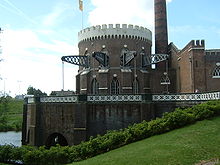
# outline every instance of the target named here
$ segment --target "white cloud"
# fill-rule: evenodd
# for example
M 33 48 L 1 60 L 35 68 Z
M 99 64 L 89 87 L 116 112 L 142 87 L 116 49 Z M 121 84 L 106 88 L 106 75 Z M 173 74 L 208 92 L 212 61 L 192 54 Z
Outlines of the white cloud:
M 151 0 L 128 0 L 130 1 L 124 0 L 119 0 L 121 1 L 115 0 L 92 0 L 92 3 L 95 7 L 95 9 L 90 12 L 89 15 L 89 23 L 93 25 L 102 24 L 110 24 L 110 23 L 114 24 L 118 23 L 122 24 L 124 23 L 128 24 L 132 24 L 144 26 L 149 28 L 152 29 L 153 21 L 154 18 L 153 13 L 153 1 Z
M 2 57 L 5 61 L 1 62 L 0 70 L 1 77 L 6 78 L 6 91 L 12 91 L 12 95 L 20 93 L 26 93 L 26 88 L 30 85 L 36 88 L 38 88 L 49 93 L 53 90 L 60 90 L 62 86 L 61 81 L 62 83 L 61 76 L 62 71 L 61 62 L 61 58 L 63 55 L 76 54 L 78 53 L 77 45 L 72 45 L 66 42 L 54 39 L 50 41 L 50 43 L 44 41 L 38 33 L 34 31 L 28 30 L 14 30 L 10 29 L 5 31 L 3 37 L 3 52 Z M 65 75 L 66 83 L 65 82 L 66 89 L 74 90 L 74 86 L 75 82 L 73 74 L 77 74 L 78 67 L 70 66 L 65 67 L 66 77 Z M 3 85 L 0 85 L 0 91 L 4 90 L 3 89 Z M 18 84 L 18 81 L 21 81 L 21 83 Z M 19 84 L 20 84 L 20 92 L 19 89 Z M 4 82 L 0 81 L 0 84 Z
M 118 23 L 123 24 L 133 24 L 143 26 L 150 29 L 151 30 L 153 30 L 154 24 L 154 1 L 152 0 L 101 0 L 91 0 L 92 4 L 96 7 L 89 14 L 89 22 L 91 25 L 106 24 L 114 24 Z M 167 3 L 171 2 L 173 0 L 167 0 Z

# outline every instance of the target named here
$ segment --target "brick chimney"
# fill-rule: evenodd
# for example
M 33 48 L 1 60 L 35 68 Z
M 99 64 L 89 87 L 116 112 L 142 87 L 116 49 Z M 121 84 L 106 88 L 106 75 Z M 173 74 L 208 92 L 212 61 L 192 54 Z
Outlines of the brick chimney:
M 157 54 L 162 53 L 167 54 L 168 52 L 168 40 L 167 23 L 167 19 L 166 4 L 166 0 L 154 0 L 155 18 L 155 53 Z

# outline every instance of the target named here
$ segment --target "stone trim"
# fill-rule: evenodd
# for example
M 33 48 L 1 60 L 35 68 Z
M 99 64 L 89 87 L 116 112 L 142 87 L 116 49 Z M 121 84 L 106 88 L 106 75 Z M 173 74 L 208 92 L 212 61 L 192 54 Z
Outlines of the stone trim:
M 100 25 L 89 27 L 80 31 L 78 34 L 78 41 L 95 40 L 100 39 L 121 38 L 129 38 L 133 39 L 149 41 L 152 42 L 152 32 L 148 29 L 140 26 L 123 24 L 122 25 L 118 24 L 116 24 L 113 28 L 113 24 L 108 24 L 110 25 L 103 24 L 105 25 Z

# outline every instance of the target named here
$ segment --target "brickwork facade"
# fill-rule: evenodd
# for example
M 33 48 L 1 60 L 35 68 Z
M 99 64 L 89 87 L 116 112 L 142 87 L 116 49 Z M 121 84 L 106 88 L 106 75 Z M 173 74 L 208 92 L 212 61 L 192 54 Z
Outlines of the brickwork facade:
M 103 25 L 102 28 L 98 26 L 99 27 L 90 28 L 90 30 L 81 31 L 79 34 L 80 43 L 79 41 L 79 54 L 83 56 L 89 56 L 90 62 L 89 68 L 79 67 L 79 73 L 77 76 L 77 93 L 82 94 L 94 94 L 92 82 L 97 80 L 97 93 L 102 94 L 111 94 L 111 86 L 113 79 L 117 80 L 119 85 L 119 93 L 123 94 L 142 93 L 150 93 L 150 77 L 149 73 L 150 69 L 150 65 L 146 66 L 142 65 L 143 56 L 150 56 L 152 43 L 151 38 L 151 33 L 149 30 L 142 27 L 128 25 L 116 25 L 113 29 L 113 25 L 109 25 L 107 27 Z M 105 52 L 109 57 L 109 62 L 108 67 L 101 67 L 99 62 L 94 58 L 92 56 L 92 52 Z M 135 51 L 137 55 L 131 61 L 128 66 L 121 66 L 123 53 L 124 50 Z M 138 88 L 135 93 L 134 86 L 135 80 Z M 97 33 L 97 29 L 99 30 Z M 93 33 L 90 31 L 94 31 Z
M 168 44 L 166 5 L 166 0 L 155 0 L 155 52 L 162 58 L 161 54 L 168 54 L 156 64 L 156 68 L 152 69 L 151 64 L 154 60 L 151 53 L 152 41 L 152 35 L 151 31 L 145 28 L 137 26 L 123 24 L 95 26 L 81 30 L 78 34 L 79 41 L 78 45 L 80 58 L 86 56 L 88 60 L 88 65 L 79 67 L 79 71 L 76 77 L 76 91 L 77 95 L 73 96 L 58 97 L 34 98 L 29 98 L 24 107 L 22 138 L 22 144 L 26 144 L 38 146 L 44 145 L 51 146 L 57 143 L 61 145 L 73 145 L 78 144 L 82 141 L 88 140 L 90 136 L 95 136 L 98 134 L 104 134 L 107 130 L 111 130 L 124 128 L 131 124 L 140 122 L 144 120 L 150 120 L 156 117 L 160 117 L 164 112 L 168 112 L 179 106 L 191 106 L 196 99 L 203 101 L 201 97 L 215 99 L 220 96 L 219 92 L 214 92 L 213 96 L 200 94 L 195 95 L 196 92 L 220 91 L 220 49 L 205 50 L 205 40 L 191 40 L 181 51 L 172 43 Z M 175 95 L 161 95 L 164 93 L 193 93 L 189 96 Z M 154 100 L 146 98 L 153 93 L 159 93 Z M 184 100 L 184 98 L 190 102 L 179 102 Z M 159 102 L 161 98 L 167 102 Z M 94 56 L 98 51 L 100 56 Z M 168 102 L 171 98 L 174 102 Z
M 177 70 L 176 71 L 176 92 L 183 93 L 205 92 L 218 91 L 220 90 L 220 78 L 219 74 L 220 74 L 219 70 L 220 62 L 220 50 L 218 49 L 206 50 L 205 47 L 205 41 L 203 40 L 191 40 L 182 50 L 173 52 L 172 57 L 173 58 L 172 63 L 172 67 Z M 174 44 L 173 46 L 170 47 L 174 47 Z

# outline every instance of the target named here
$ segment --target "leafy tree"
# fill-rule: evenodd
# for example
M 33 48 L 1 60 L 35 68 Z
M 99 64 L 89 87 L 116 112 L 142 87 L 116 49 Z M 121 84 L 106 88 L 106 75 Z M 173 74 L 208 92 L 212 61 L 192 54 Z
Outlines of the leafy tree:
M 54 91 L 52 91 L 50 95 L 51 96 L 56 96 L 56 92 Z
M 12 98 L 8 96 L 4 97 L 5 96 L 1 97 L 0 98 L 0 116 L 6 112 L 8 111 L 9 100 Z
M 43 92 L 39 89 L 35 89 L 34 87 L 30 86 L 29 88 L 28 86 L 27 93 L 28 95 L 41 96 L 46 96 L 48 95 L 44 92 Z

